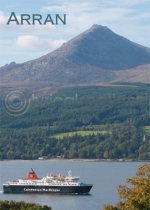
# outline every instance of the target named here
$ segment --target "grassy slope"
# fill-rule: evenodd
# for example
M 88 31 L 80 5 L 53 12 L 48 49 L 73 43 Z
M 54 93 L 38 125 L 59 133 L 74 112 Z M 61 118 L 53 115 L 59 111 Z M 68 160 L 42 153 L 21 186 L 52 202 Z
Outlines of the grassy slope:
M 78 134 L 84 136 L 95 134 L 100 133 L 102 134 L 108 132 L 106 131 L 75 131 L 77 132 L 73 132 L 61 133 L 53 135 L 53 137 L 58 138 L 56 139 L 61 139 L 65 136 L 72 136 Z
M 149 135 L 150 135 L 150 126 L 143 126 L 142 129 L 143 133 Z

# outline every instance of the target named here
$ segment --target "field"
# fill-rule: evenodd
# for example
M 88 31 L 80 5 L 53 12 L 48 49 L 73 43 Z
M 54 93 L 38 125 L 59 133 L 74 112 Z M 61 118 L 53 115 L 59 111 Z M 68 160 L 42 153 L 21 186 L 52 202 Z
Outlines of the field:
M 142 129 L 145 134 L 150 135 L 150 126 L 143 126 Z
M 61 139 L 65 136 L 73 136 L 77 134 L 83 136 L 85 136 L 95 134 L 101 133 L 102 134 L 108 132 L 106 131 L 75 131 L 77 132 L 73 132 L 61 133 L 53 135 L 53 137 L 58 138 L 56 139 Z

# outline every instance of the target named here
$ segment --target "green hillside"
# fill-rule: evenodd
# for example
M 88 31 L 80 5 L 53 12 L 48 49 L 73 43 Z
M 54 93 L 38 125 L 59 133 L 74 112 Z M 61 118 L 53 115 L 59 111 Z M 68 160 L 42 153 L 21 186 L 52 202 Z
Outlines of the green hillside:
M 40 156 L 55 157 L 59 155 L 69 158 L 119 158 L 126 157 L 144 159 L 150 158 L 150 146 L 143 143 L 142 140 L 144 134 L 149 135 L 149 126 L 150 122 L 149 109 L 149 89 L 150 85 L 146 84 L 132 84 L 128 83 L 111 86 L 96 86 L 72 87 L 59 90 L 57 93 L 48 95 L 41 98 L 32 100 L 27 110 L 22 114 L 17 116 L 8 114 L 1 100 L 1 113 L 0 148 L 0 159 L 35 159 Z M 79 146 L 85 151 L 81 153 Z M 20 148 L 24 152 L 20 154 Z M 62 140 L 60 144 L 59 138 Z

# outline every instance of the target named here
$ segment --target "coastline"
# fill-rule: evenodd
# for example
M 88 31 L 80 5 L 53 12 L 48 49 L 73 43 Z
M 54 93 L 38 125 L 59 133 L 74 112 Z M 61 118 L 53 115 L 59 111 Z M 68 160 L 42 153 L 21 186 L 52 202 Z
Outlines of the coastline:
M 10 160 L 6 159 L 4 160 L 0 160 L 0 162 L 6 161 L 9 162 L 32 162 L 30 161 L 36 162 L 40 162 L 44 161 L 51 162 L 150 162 L 150 160 L 143 160 L 127 159 L 72 159 L 56 158 L 52 158 L 50 159 L 39 159 L 31 160 L 33 159 L 29 160 L 31 159 L 27 160 L 19 159 Z

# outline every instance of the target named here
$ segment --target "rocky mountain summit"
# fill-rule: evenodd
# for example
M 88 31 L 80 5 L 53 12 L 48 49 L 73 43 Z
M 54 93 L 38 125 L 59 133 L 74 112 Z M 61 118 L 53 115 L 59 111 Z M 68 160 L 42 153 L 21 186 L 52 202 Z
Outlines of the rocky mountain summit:
M 149 68 L 150 62 L 150 48 L 145 47 L 132 42 L 125 38 L 116 34 L 109 29 L 105 26 L 97 25 L 93 25 L 91 28 L 80 34 L 69 41 L 54 51 L 37 59 L 29 61 L 24 63 L 12 65 L 7 65 L 0 68 L 1 80 L 3 82 L 47 82 L 53 84 L 65 85 L 76 84 L 80 84 L 100 82 L 123 81 L 132 81 L 131 76 L 135 81 L 142 82 L 147 82 L 148 77 L 147 76 Z M 143 76 L 141 78 L 141 72 Z

